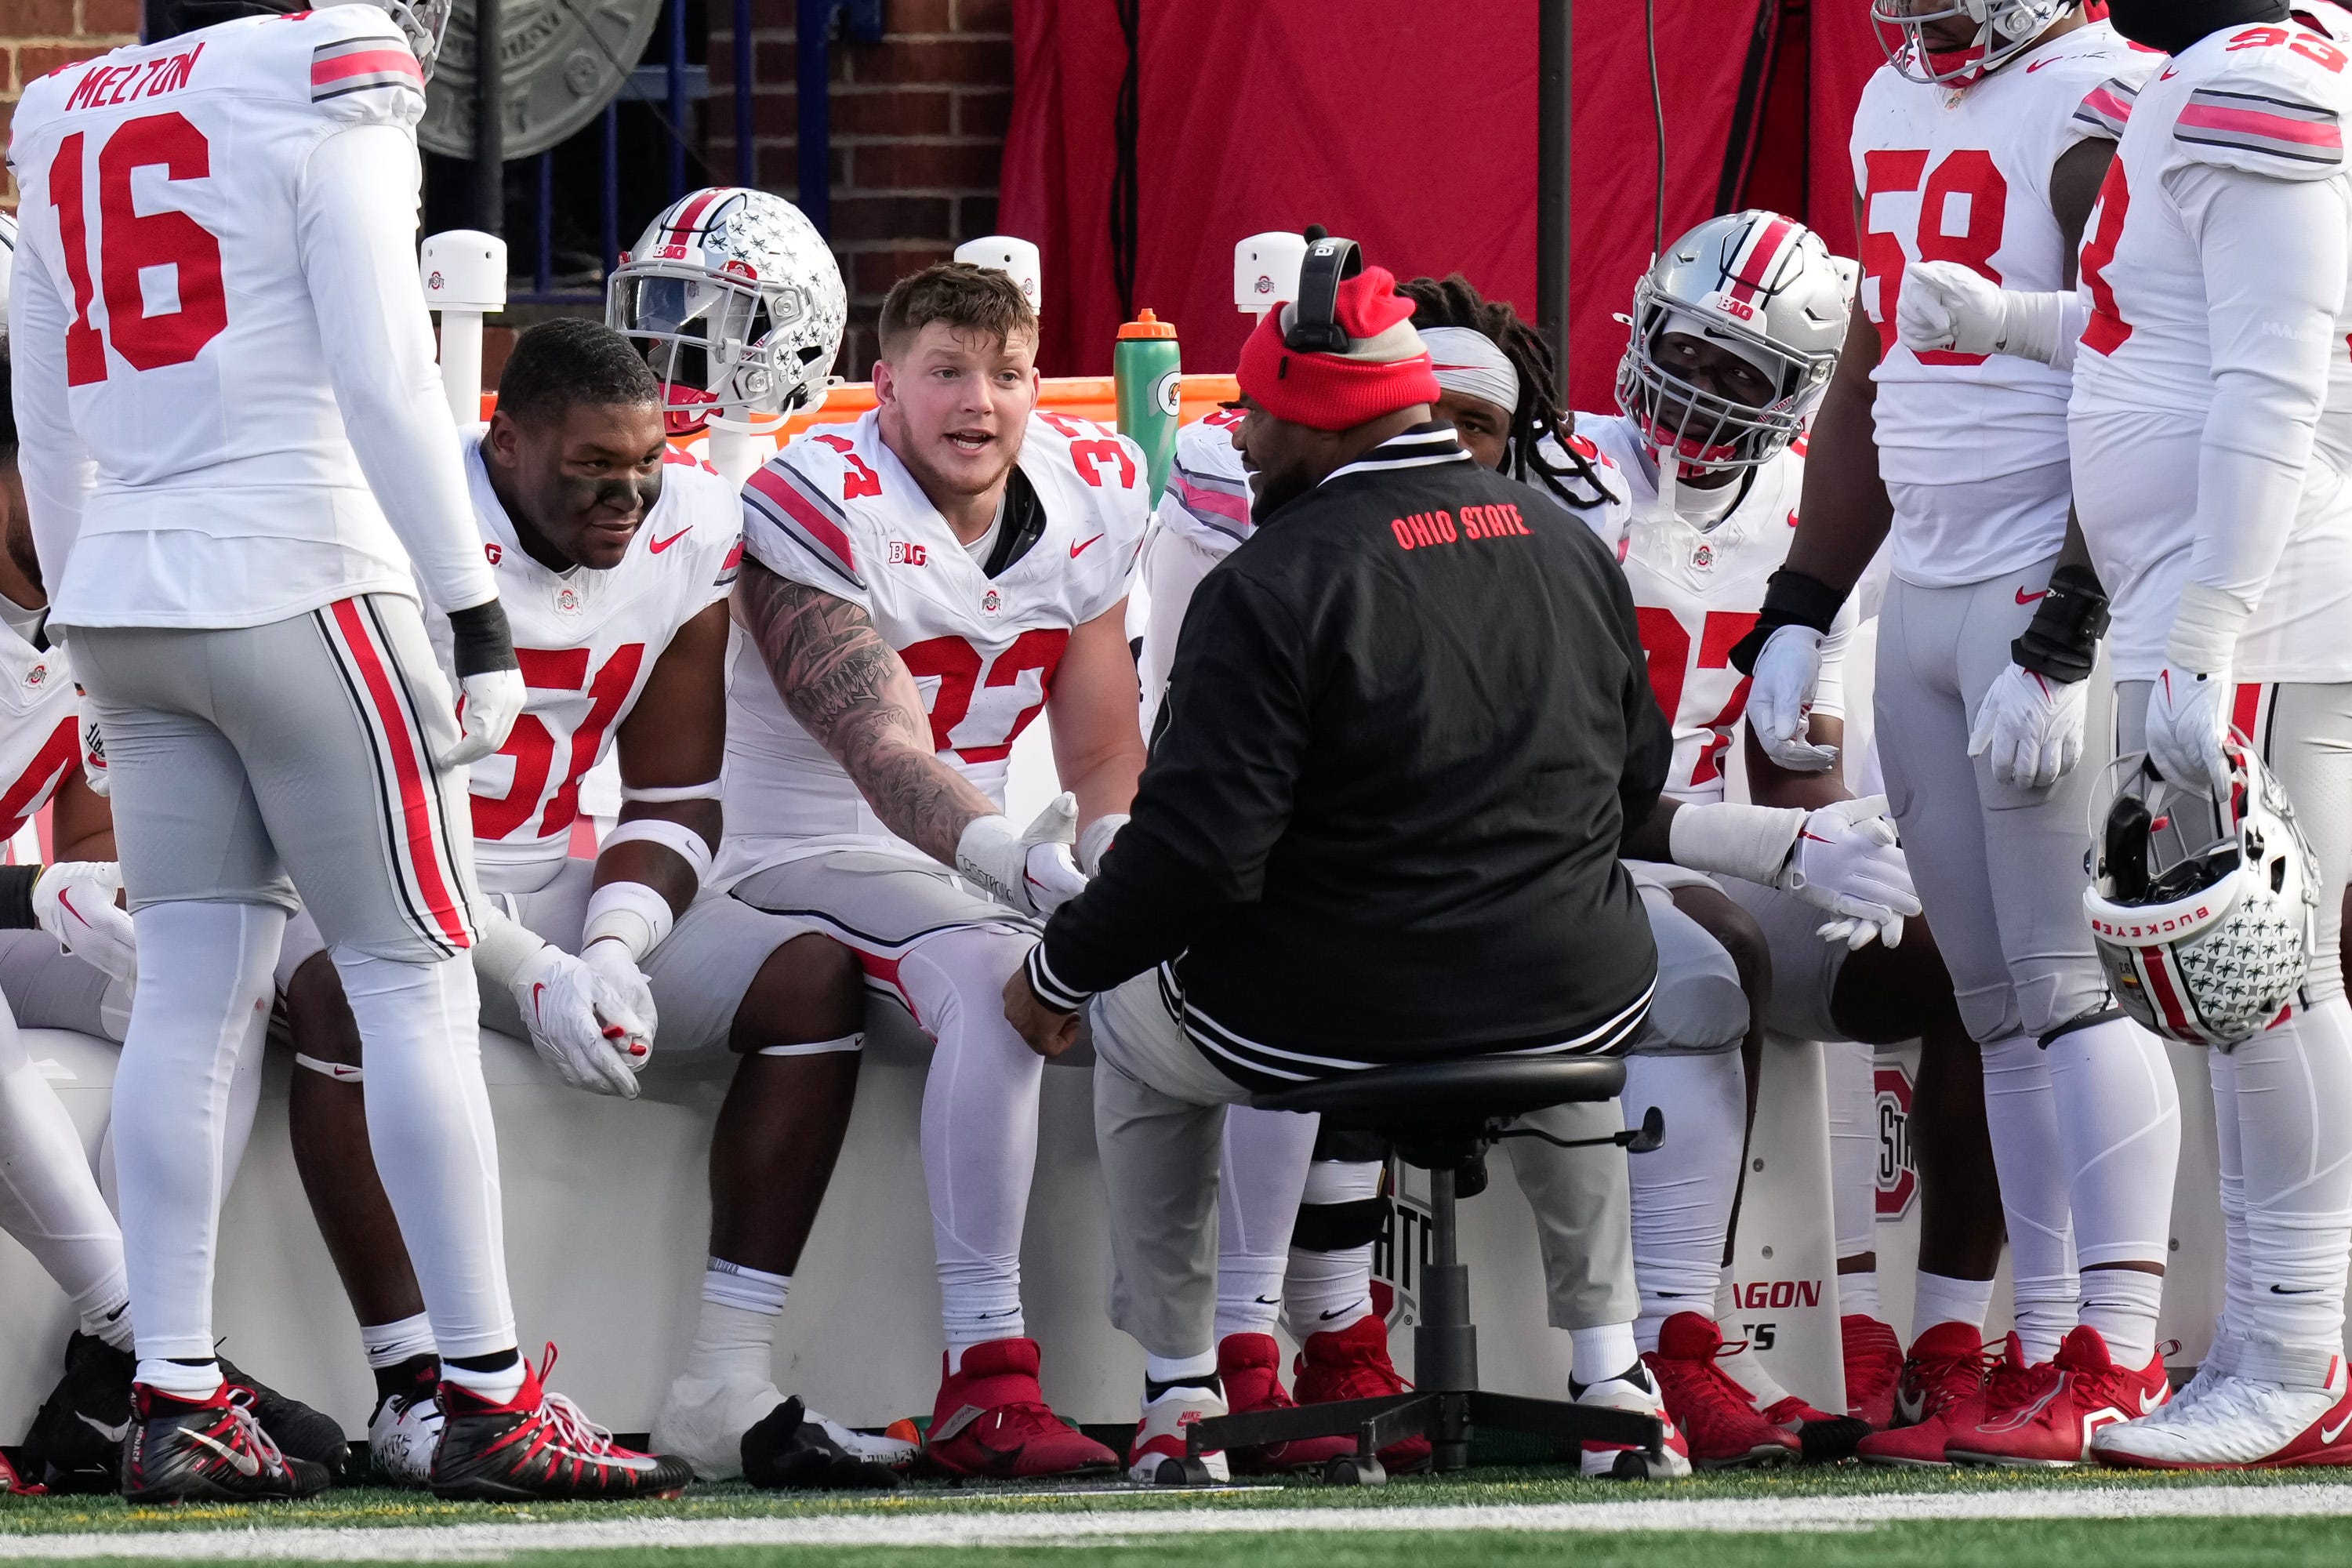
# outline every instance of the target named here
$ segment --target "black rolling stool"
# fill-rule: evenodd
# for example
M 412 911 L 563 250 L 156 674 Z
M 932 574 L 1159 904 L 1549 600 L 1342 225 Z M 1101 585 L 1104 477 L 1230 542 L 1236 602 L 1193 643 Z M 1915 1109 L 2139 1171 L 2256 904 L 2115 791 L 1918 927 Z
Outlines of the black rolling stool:
M 1470 1318 L 1467 1268 L 1457 1258 L 1456 1191 L 1474 1195 L 1485 1187 L 1485 1152 L 1500 1137 L 1534 1137 L 1566 1147 L 1613 1142 L 1639 1153 L 1660 1146 L 1664 1121 L 1654 1107 L 1641 1130 L 1571 1143 L 1507 1123 L 1525 1114 L 1563 1103 L 1611 1100 L 1621 1093 L 1625 1072 L 1621 1059 L 1564 1057 L 1471 1058 L 1353 1072 L 1252 1098 L 1255 1109 L 1321 1113 L 1328 1125 L 1375 1131 L 1393 1140 L 1401 1159 L 1430 1171 L 1432 1256 L 1423 1274 L 1423 1319 L 1414 1330 L 1415 1387 L 1408 1394 L 1209 1418 L 1190 1428 L 1191 1454 L 1316 1436 L 1356 1436 L 1357 1452 L 1331 1461 L 1326 1478 L 1338 1484 L 1381 1485 L 1388 1479 L 1377 1452 L 1410 1435 L 1428 1436 L 1436 1472 L 1465 1468 L 1471 1432 L 1482 1428 L 1632 1446 L 1618 1460 L 1616 1474 L 1628 1479 L 1665 1474 L 1663 1422 L 1633 1413 L 1485 1392 L 1477 1386 L 1475 1328 Z

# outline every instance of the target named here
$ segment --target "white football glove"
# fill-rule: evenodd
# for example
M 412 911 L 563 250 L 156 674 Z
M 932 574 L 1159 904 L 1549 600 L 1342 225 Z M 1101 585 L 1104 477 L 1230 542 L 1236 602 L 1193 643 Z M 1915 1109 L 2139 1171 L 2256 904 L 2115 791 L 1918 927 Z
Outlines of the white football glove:
M 2227 802 L 2231 785 L 2231 770 L 2221 746 L 2229 725 L 2230 695 L 2234 689 L 2228 667 L 2200 674 L 2167 662 L 2151 689 L 2146 717 L 2147 759 L 2168 782 L 2187 789 L 2207 791 L 2218 801 Z
M 1972 758 L 1990 752 L 1990 766 L 1996 780 L 2008 787 L 2046 789 L 2072 770 L 2083 754 L 2086 724 L 2088 682 L 2061 682 L 2011 663 L 1991 682 L 1975 717 L 1968 752 Z
M 1129 819 L 1129 813 L 1117 813 L 1102 816 L 1088 825 L 1078 840 L 1076 858 L 1081 870 L 1090 879 L 1100 874 L 1102 859 L 1113 844 L 1119 830 Z
M 110 781 L 103 736 L 96 719 L 86 715 L 80 719 L 81 765 L 85 779 L 91 792 L 102 797 L 110 797 Z
M 1798 836 L 1793 854 L 1775 884 L 1837 917 L 1818 929 L 1823 940 L 1858 949 L 1874 938 L 1889 948 L 1900 942 L 1904 918 L 1919 914 L 1922 910 L 1884 795 L 1839 802 L 1809 813 Z
M 494 754 L 501 748 L 527 700 L 527 688 L 520 669 L 496 669 L 464 677 L 460 682 L 460 740 L 445 760 L 447 765 L 457 766 Z
M 1895 317 L 1899 342 L 1915 351 L 1946 351 L 1979 354 L 2000 353 L 2069 368 L 2087 312 L 2072 293 L 2008 290 L 1962 264 L 1927 259 L 1906 268 Z
M 32 895 L 33 908 L 43 930 L 48 931 L 67 952 L 95 966 L 117 982 L 136 985 L 137 956 L 132 920 L 114 901 L 124 884 L 118 862 L 65 862 L 45 867 L 37 879 Z
M 625 1000 L 594 966 L 548 943 L 521 965 L 510 984 L 534 1048 L 571 1087 L 635 1100 L 640 1092 L 635 1068 L 646 1058 L 628 1055 L 627 1040 L 650 1036 L 650 1027 L 629 1012 Z
M 1775 629 L 1758 654 L 1746 712 L 1750 728 L 1769 758 L 1781 768 L 1799 773 L 1823 773 L 1834 764 L 1839 749 L 1812 743 L 1807 737 L 1810 714 L 1821 668 L 1822 634 L 1804 625 L 1787 625 Z
M 634 1070 L 642 1071 L 647 1060 L 657 1027 L 657 1011 L 648 983 L 623 940 L 607 938 L 590 942 L 580 956 L 602 979 L 636 1026 L 620 1044 Z M 622 1022 L 618 1015 L 606 1012 L 608 1022 Z
M 1043 919 L 1082 890 L 1087 879 L 1074 858 L 1077 812 L 1075 795 L 1066 792 L 1055 798 L 1024 831 L 1015 835 L 1009 818 L 997 814 L 975 818 L 964 830 L 957 846 L 956 869 L 984 893 L 1017 911 Z

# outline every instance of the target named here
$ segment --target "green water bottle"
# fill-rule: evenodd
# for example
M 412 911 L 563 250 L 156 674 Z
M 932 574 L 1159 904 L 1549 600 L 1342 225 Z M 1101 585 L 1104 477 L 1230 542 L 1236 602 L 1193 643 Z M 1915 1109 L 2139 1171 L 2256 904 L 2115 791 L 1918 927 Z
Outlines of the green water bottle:
M 1155 509 L 1169 475 L 1179 422 L 1181 371 L 1176 329 L 1145 308 L 1137 320 L 1122 324 L 1115 345 L 1114 368 L 1118 429 L 1141 446 L 1148 462 L 1149 495 Z

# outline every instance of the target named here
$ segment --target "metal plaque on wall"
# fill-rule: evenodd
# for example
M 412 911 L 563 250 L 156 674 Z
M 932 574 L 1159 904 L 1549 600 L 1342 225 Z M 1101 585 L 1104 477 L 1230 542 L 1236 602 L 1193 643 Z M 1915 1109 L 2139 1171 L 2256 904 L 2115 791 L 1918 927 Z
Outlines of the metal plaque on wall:
M 531 156 L 549 149 L 584 126 L 617 94 L 644 48 L 660 16 L 662 0 L 503 0 L 502 23 L 504 154 L 509 160 Z M 419 141 L 428 152 L 466 159 L 473 156 L 476 140 L 475 85 L 478 44 L 474 0 L 456 0 L 418 129 Z

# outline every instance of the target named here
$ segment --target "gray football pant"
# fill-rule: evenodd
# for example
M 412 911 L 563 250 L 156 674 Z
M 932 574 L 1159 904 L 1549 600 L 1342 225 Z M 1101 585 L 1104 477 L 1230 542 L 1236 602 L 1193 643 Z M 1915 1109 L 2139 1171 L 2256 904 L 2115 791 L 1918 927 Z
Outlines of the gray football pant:
M 1250 1091 L 1220 1072 L 1187 1038 L 1161 999 L 1157 973 L 1147 973 L 1094 999 L 1096 1127 L 1110 1209 L 1113 1321 L 1155 1356 L 1195 1357 L 1214 1348 L 1219 1170 L 1225 1106 L 1246 1101 Z M 1521 1184 L 1536 1212 L 1546 1265 L 1550 1322 L 1564 1329 L 1631 1321 L 1639 1309 L 1633 1274 L 1626 1158 L 1618 1148 L 1560 1150 L 1530 1139 L 1507 1143 Z M 1617 1104 L 1565 1105 L 1522 1120 L 1557 1138 L 1603 1136 L 1622 1126 Z M 1256 1172 L 1255 1179 L 1281 1185 L 1294 1207 L 1304 1187 L 1310 1142 L 1300 1139 L 1290 1167 Z
M 2024 1034 L 2041 1035 L 2105 1005 L 2107 990 L 2082 906 L 2090 797 L 2112 756 L 2111 691 L 2104 667 L 2091 675 L 2084 756 L 2065 777 L 2042 791 L 2004 785 L 1993 778 L 1989 759 L 1968 756 L 1974 714 L 1991 683 L 2011 661 L 2011 644 L 2029 625 L 2055 559 L 1979 583 L 1941 589 L 1890 580 L 1881 618 L 1875 698 L 1877 746 L 1909 868 L 1951 977 L 1961 1018 L 1973 1037 L 1987 1046 Z

